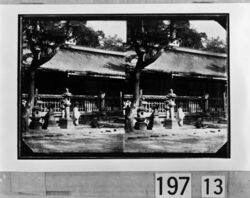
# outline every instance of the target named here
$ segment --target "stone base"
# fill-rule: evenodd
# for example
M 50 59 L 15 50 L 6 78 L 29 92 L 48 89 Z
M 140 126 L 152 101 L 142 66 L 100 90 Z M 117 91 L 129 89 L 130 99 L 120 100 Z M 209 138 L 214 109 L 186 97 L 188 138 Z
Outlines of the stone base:
M 42 128 L 42 123 L 39 121 L 31 121 L 31 122 L 29 126 L 30 129 L 41 130 Z
M 138 122 L 138 120 L 135 124 L 134 128 L 137 130 L 147 130 L 147 124 L 144 122 Z
M 59 127 L 58 123 L 52 123 L 50 124 L 49 122 L 47 129 L 49 130 L 59 128 Z
M 163 120 L 162 117 L 161 119 L 158 115 L 154 117 L 154 120 L 153 127 L 161 127 L 164 125 L 162 124 Z
M 54 120 L 49 120 L 48 123 L 44 123 L 42 127 L 42 129 L 48 130 L 46 129 L 50 130 L 48 129 L 54 129 L 59 128 L 58 123 Z
M 48 127 L 54 127 L 58 126 L 58 123 L 54 120 L 48 122 Z
M 70 119 L 65 118 L 61 118 L 59 121 L 59 125 L 61 129 L 65 129 L 74 128 L 75 127 L 72 120 Z
M 176 120 L 169 119 L 165 119 L 164 122 L 164 127 L 167 129 L 173 129 L 178 127 L 178 124 Z

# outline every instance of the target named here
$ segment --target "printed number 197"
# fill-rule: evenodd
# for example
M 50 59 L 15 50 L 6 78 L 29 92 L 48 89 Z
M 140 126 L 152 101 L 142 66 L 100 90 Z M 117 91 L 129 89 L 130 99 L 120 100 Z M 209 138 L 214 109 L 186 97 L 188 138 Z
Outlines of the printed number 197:
M 174 174 L 168 173 L 170 174 L 156 174 L 155 188 L 156 198 L 191 198 L 191 174 Z

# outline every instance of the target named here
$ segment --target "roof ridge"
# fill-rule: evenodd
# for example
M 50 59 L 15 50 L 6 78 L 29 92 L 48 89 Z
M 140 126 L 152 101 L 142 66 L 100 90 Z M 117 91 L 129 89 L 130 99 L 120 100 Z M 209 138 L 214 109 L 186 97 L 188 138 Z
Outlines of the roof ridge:
M 126 57 L 129 54 L 128 51 L 124 52 L 115 51 L 103 49 L 94 48 L 90 47 L 76 45 L 72 45 L 68 44 L 65 48 L 78 50 L 83 51 L 98 53 L 102 54 L 113 55 Z M 219 57 L 223 58 L 227 58 L 227 54 L 225 53 L 218 53 L 206 51 L 195 49 L 183 47 L 173 47 L 168 50 L 172 51 L 176 51 L 189 53 L 203 55 Z
M 108 50 L 95 48 L 88 47 L 76 45 L 71 45 L 69 44 L 64 48 L 69 49 L 74 49 L 83 51 L 92 52 L 103 54 L 113 55 L 122 56 L 126 56 L 126 52 L 121 52 Z
M 170 49 L 172 50 L 182 52 L 184 52 L 196 54 L 211 56 L 219 57 L 223 58 L 227 58 L 227 54 L 225 53 L 218 53 L 206 51 L 195 49 L 183 47 L 174 47 Z

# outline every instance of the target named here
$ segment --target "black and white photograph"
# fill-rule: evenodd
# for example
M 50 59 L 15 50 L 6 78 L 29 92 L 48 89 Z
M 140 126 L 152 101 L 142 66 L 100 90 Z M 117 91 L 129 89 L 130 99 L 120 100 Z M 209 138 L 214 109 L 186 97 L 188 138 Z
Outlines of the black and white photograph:
M 210 0 L 203 3 L 191 0 L 182 0 L 176 4 L 169 0 L 136 0 L 132 3 L 126 0 L 88 0 L 82 4 L 76 0 L 64 1 L 23 0 L 17 4 L 18 0 L 13 0 L 6 6 L 0 1 L 0 184 L 0 198 L 41 198 L 114 197 L 129 198 L 248 198 L 250 191 L 250 137 L 248 121 L 250 116 L 249 93 L 250 78 L 249 35 L 250 3 L 221 3 L 223 0 Z
M 168 14 L 70 14 L 72 15 L 35 14 L 20 14 L 17 19 L 19 24 L 18 35 L 18 99 L 18 159 L 60 158 L 168 158 L 205 157 L 230 158 L 230 105 L 229 48 L 229 14 L 222 13 L 212 14 L 203 13 L 189 14 L 182 13 Z

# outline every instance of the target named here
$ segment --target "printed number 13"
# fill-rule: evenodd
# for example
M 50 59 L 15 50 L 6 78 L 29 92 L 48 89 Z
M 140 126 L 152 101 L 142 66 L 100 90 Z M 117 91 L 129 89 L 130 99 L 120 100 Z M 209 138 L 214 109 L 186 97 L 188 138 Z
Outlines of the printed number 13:
M 225 176 L 203 176 L 202 179 L 202 197 L 225 197 Z

